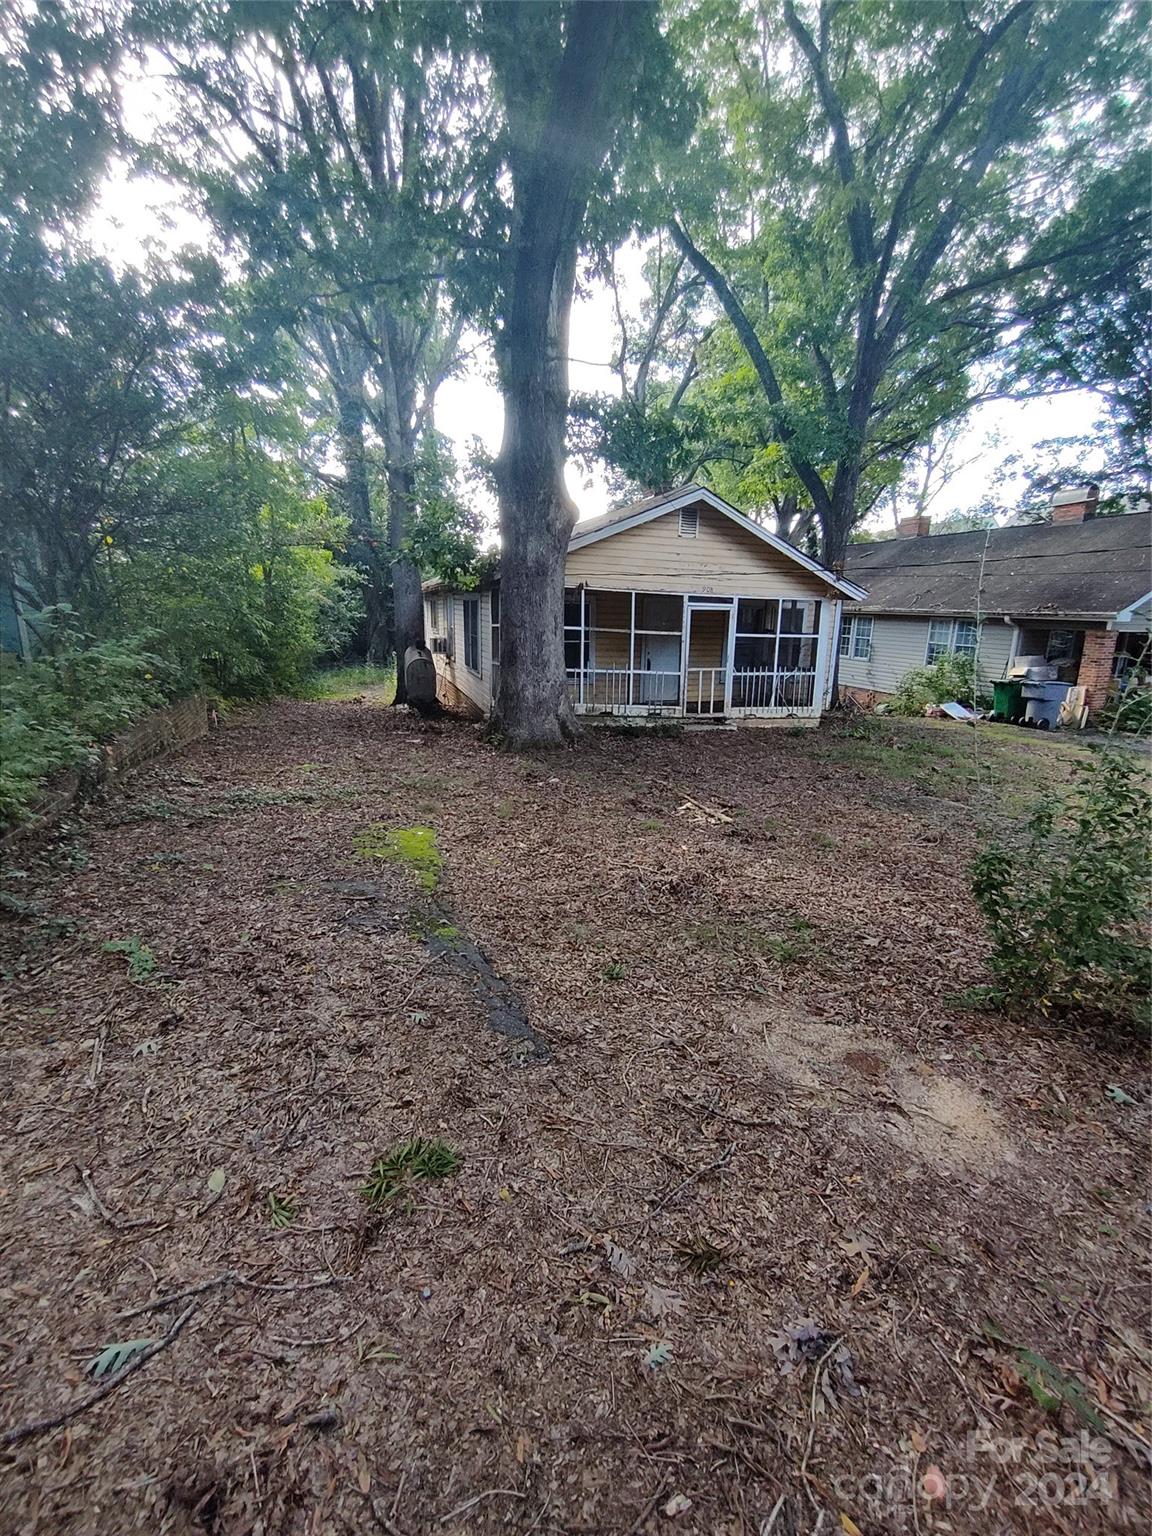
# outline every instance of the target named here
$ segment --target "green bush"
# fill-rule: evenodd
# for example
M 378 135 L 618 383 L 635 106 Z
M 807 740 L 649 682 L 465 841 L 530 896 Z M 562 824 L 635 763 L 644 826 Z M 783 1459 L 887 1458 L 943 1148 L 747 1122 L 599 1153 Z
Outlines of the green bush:
M 44 650 L 30 662 L 0 655 L 0 821 L 19 819 L 37 799 L 44 780 L 56 772 L 93 763 L 100 743 L 179 691 L 180 678 L 151 648 L 147 635 L 97 641 L 81 629 L 74 611 L 62 605 L 27 619 Z
M 1037 1008 L 1045 1016 L 1079 1009 L 1097 1011 L 1119 1020 L 1146 1019 L 1150 992 L 1147 928 L 1152 911 L 1149 878 L 1152 871 L 1148 834 L 1152 798 L 1145 784 L 1143 766 L 1128 749 L 1101 752 L 1086 766 L 1066 805 L 1048 798 L 1033 811 L 1022 846 L 991 845 L 978 856 L 972 870 L 972 890 L 986 922 L 992 946 L 990 965 L 1001 1000 L 1010 1006 Z
M 948 652 L 932 665 L 913 669 L 905 674 L 888 705 L 888 712 L 900 715 L 922 716 L 927 707 L 954 701 L 971 706 L 977 697 L 974 663 L 970 657 L 956 652 Z
M 1100 713 L 1099 722 L 1104 730 L 1115 730 L 1142 736 L 1152 735 L 1152 692 L 1145 688 L 1130 692 L 1113 701 Z

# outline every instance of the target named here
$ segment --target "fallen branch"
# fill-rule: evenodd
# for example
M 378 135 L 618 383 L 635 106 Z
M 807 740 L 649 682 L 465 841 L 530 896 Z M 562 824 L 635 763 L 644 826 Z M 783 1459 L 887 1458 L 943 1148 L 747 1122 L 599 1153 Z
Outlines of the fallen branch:
M 87 1397 L 56 1414 L 27 1422 L 6 1431 L 0 1436 L 0 1446 L 10 1446 L 62 1426 L 84 1413 L 115 1391 L 126 1379 L 173 1343 L 197 1309 L 194 1302 L 176 1319 L 167 1334 L 136 1356 L 115 1375 Z
M 90 1170 L 74 1163 L 85 1190 L 99 1215 L 110 1225 L 117 1230 L 126 1230 L 167 1225 L 156 1218 L 145 1218 L 131 1219 L 120 1216 L 105 1205 L 100 1196 L 91 1177 Z
M 683 1192 L 704 1177 L 726 1165 L 736 1151 L 736 1143 L 731 1143 L 716 1160 L 692 1173 L 665 1197 L 646 1215 L 620 1224 L 625 1227 L 637 1225 L 644 1225 L 653 1220 Z
M 182 1300 L 200 1295 L 210 1290 L 229 1285 L 262 1292 L 286 1293 L 323 1288 L 342 1283 L 352 1277 L 331 1275 L 320 1280 L 295 1282 L 286 1284 L 258 1282 L 235 1271 L 226 1271 L 186 1289 L 160 1297 L 134 1308 L 117 1313 L 118 1319 L 127 1320 L 162 1308 Z

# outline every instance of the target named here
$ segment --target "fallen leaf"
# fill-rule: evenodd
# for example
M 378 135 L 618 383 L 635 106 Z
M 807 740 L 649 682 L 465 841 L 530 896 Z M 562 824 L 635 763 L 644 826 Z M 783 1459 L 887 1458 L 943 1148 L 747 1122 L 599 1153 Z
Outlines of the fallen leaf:
M 207 1182 L 207 1187 L 210 1194 L 217 1195 L 222 1193 L 226 1183 L 226 1170 L 222 1167 L 218 1167 L 211 1174 Z
M 1137 1101 L 1118 1085 L 1110 1083 L 1105 1090 L 1107 1097 L 1117 1104 L 1128 1106 L 1135 1105 Z
M 842 1530 L 846 1536 L 862 1536 L 860 1529 L 853 1519 L 846 1513 L 842 1511 L 839 1514 L 839 1519 Z
M 158 1338 L 142 1337 L 129 1340 L 115 1342 L 107 1346 L 86 1364 L 84 1372 L 96 1378 L 115 1375 L 136 1357 L 159 1342 Z
M 677 1292 L 655 1284 L 649 1283 L 644 1286 L 645 1308 L 654 1320 L 660 1321 L 668 1317 L 678 1315 L 685 1310 L 684 1297 Z
M 671 1349 L 667 1342 L 659 1341 L 652 1345 L 645 1357 L 645 1365 L 652 1370 L 668 1364 L 671 1357 Z
M 866 1265 L 851 1288 L 850 1295 L 853 1298 L 857 1297 L 867 1284 L 870 1277 L 870 1270 Z
M 663 1507 L 663 1512 L 665 1516 L 673 1518 L 689 1510 L 692 1506 L 692 1500 L 682 1493 L 678 1493 L 673 1495 Z
M 357 1482 L 361 1493 L 367 1496 L 371 1488 L 371 1473 L 364 1455 L 362 1451 L 357 1451 Z
M 629 1279 L 635 1275 L 637 1268 L 637 1261 L 632 1254 L 610 1240 L 606 1240 L 604 1244 L 605 1255 L 611 1269 L 622 1278 Z
M 913 1428 L 910 1434 L 910 1441 L 915 1451 L 919 1454 L 923 1454 L 927 1451 L 928 1441 L 926 1435 L 918 1429 Z

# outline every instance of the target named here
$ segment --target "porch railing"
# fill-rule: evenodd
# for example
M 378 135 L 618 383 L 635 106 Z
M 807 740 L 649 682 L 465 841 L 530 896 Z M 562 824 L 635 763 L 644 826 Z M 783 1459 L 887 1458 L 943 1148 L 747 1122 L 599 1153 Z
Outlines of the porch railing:
M 732 684 L 732 709 L 787 714 L 814 710 L 816 670 L 785 672 L 758 669 L 733 672 Z
M 681 672 L 618 668 L 569 669 L 566 674 L 570 697 L 577 709 L 594 713 L 669 712 L 706 716 L 722 716 L 729 707 L 734 712 L 784 716 L 816 712 L 816 671 L 775 672 L 769 669 L 742 670 L 732 672 L 730 703 L 727 694 L 728 671 L 722 667 L 686 668 L 681 692 Z
M 725 710 L 727 667 L 707 668 L 688 668 L 686 672 L 686 712 L 696 714 L 723 714 Z
M 570 696 L 576 707 L 598 712 L 621 712 L 631 709 L 642 710 L 655 709 L 680 710 L 680 671 L 662 671 L 622 668 L 570 669 L 566 674 Z

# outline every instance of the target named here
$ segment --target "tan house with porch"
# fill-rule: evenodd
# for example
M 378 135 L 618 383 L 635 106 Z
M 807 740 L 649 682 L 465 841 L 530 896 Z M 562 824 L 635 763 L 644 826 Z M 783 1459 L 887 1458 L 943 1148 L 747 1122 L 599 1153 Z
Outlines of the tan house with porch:
M 788 545 L 705 488 L 692 485 L 575 525 L 567 553 L 564 629 L 567 685 L 577 715 L 752 724 L 816 724 L 827 704 L 833 680 L 833 661 L 843 602 L 863 602 L 866 592 Z M 495 696 L 499 662 L 499 576 L 471 591 L 453 590 L 436 581 L 425 583 L 425 629 L 437 668 L 441 703 L 479 718 L 489 713 Z

